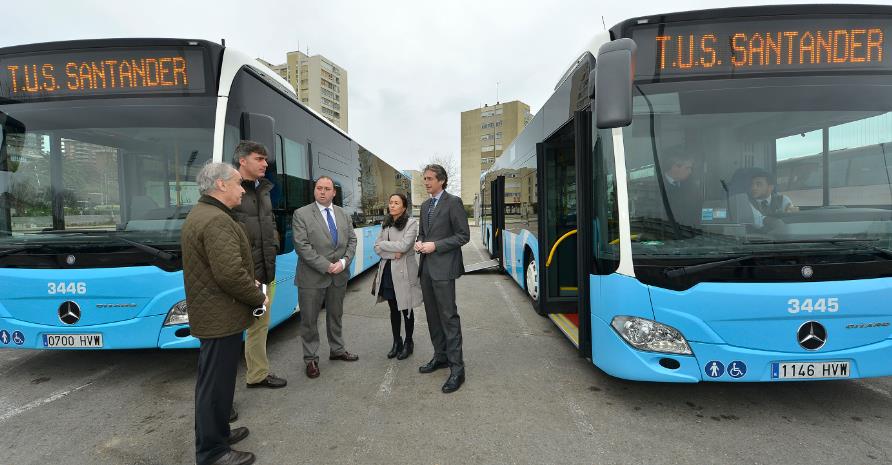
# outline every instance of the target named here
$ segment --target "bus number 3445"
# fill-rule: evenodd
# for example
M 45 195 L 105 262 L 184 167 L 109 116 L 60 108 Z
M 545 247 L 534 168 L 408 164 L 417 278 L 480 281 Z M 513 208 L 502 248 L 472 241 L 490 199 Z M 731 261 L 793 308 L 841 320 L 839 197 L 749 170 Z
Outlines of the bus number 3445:
M 838 298 L 816 298 L 818 299 L 807 298 L 802 300 L 794 298 L 788 300 L 788 306 L 787 311 L 791 314 L 797 314 L 800 312 L 822 312 L 834 313 L 839 311 L 839 305 Z
M 47 292 L 51 295 L 59 294 L 68 295 L 86 294 L 86 282 L 49 282 L 47 285 Z

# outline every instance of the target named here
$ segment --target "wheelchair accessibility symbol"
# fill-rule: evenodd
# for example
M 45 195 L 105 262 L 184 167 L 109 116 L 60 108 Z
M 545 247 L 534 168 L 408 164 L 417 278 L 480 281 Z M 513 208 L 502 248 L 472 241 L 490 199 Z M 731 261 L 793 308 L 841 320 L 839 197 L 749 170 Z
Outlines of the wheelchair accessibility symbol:
M 24 344 L 25 340 L 25 337 L 23 333 L 19 331 L 14 331 L 12 335 L 12 339 L 13 341 L 16 345 L 20 345 Z
M 741 361 L 732 361 L 727 368 L 727 372 L 729 376 L 736 379 L 743 377 L 746 373 L 747 369 L 745 363 Z

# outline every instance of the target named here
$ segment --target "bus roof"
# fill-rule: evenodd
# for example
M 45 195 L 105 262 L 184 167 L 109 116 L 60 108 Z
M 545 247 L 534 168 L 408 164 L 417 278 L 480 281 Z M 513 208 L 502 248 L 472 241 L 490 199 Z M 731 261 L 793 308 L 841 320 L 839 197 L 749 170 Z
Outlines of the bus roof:
M 776 5 L 733 7 L 686 11 L 637 17 L 626 20 L 617 24 L 610 29 L 612 39 L 624 37 L 628 28 L 635 25 L 690 21 L 703 21 L 733 18 L 747 18 L 768 16 L 773 17 L 808 14 L 827 15 L 859 15 L 892 14 L 892 6 L 876 4 L 799 4 L 795 5 Z

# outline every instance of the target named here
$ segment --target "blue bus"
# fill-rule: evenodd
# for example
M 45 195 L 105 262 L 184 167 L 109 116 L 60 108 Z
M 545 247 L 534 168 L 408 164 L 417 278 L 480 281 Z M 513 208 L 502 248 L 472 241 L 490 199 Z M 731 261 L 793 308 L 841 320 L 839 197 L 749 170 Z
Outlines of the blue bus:
M 593 364 L 612 376 L 634 380 L 666 382 L 732 382 L 862 378 L 892 375 L 892 248 L 892 65 L 885 38 L 892 30 L 892 6 L 799 5 L 705 10 L 632 18 L 598 35 L 560 79 L 547 102 L 489 170 L 481 176 L 481 240 L 507 273 L 527 292 L 539 314 L 548 316 Z M 784 208 L 771 209 L 757 202 L 769 196 Z
M 195 175 L 207 161 L 229 161 L 240 139 L 258 140 L 272 150 L 267 177 L 276 185 L 271 194 L 281 243 L 275 280 L 271 285 L 271 325 L 278 325 L 298 311 L 294 278 L 297 259 L 292 247 L 291 218 L 294 210 L 312 201 L 312 179 L 324 174 L 334 178 L 337 194 L 335 201 L 352 216 L 358 240 L 357 253 L 349 271 L 354 276 L 378 263 L 373 244 L 384 216 L 389 192 L 410 192 L 409 180 L 323 117 L 300 102 L 288 82 L 256 60 L 223 45 L 197 40 L 159 39 L 79 40 L 0 48 L 0 348 L 122 349 L 137 348 L 194 348 L 199 344 L 190 334 L 181 269 L 180 231 L 184 219 L 199 197 Z

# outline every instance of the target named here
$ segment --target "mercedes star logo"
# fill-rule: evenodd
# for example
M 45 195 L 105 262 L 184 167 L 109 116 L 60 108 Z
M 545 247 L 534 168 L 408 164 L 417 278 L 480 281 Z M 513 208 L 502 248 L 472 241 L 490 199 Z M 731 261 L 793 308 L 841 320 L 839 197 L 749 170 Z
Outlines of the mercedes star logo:
M 78 322 L 81 317 L 81 309 L 74 301 L 66 301 L 59 306 L 58 313 L 60 321 L 65 324 L 72 325 Z
M 800 326 L 797 332 L 797 339 L 800 346 L 807 350 L 813 351 L 819 349 L 825 345 L 827 338 L 827 332 L 823 325 L 813 321 L 809 321 Z

